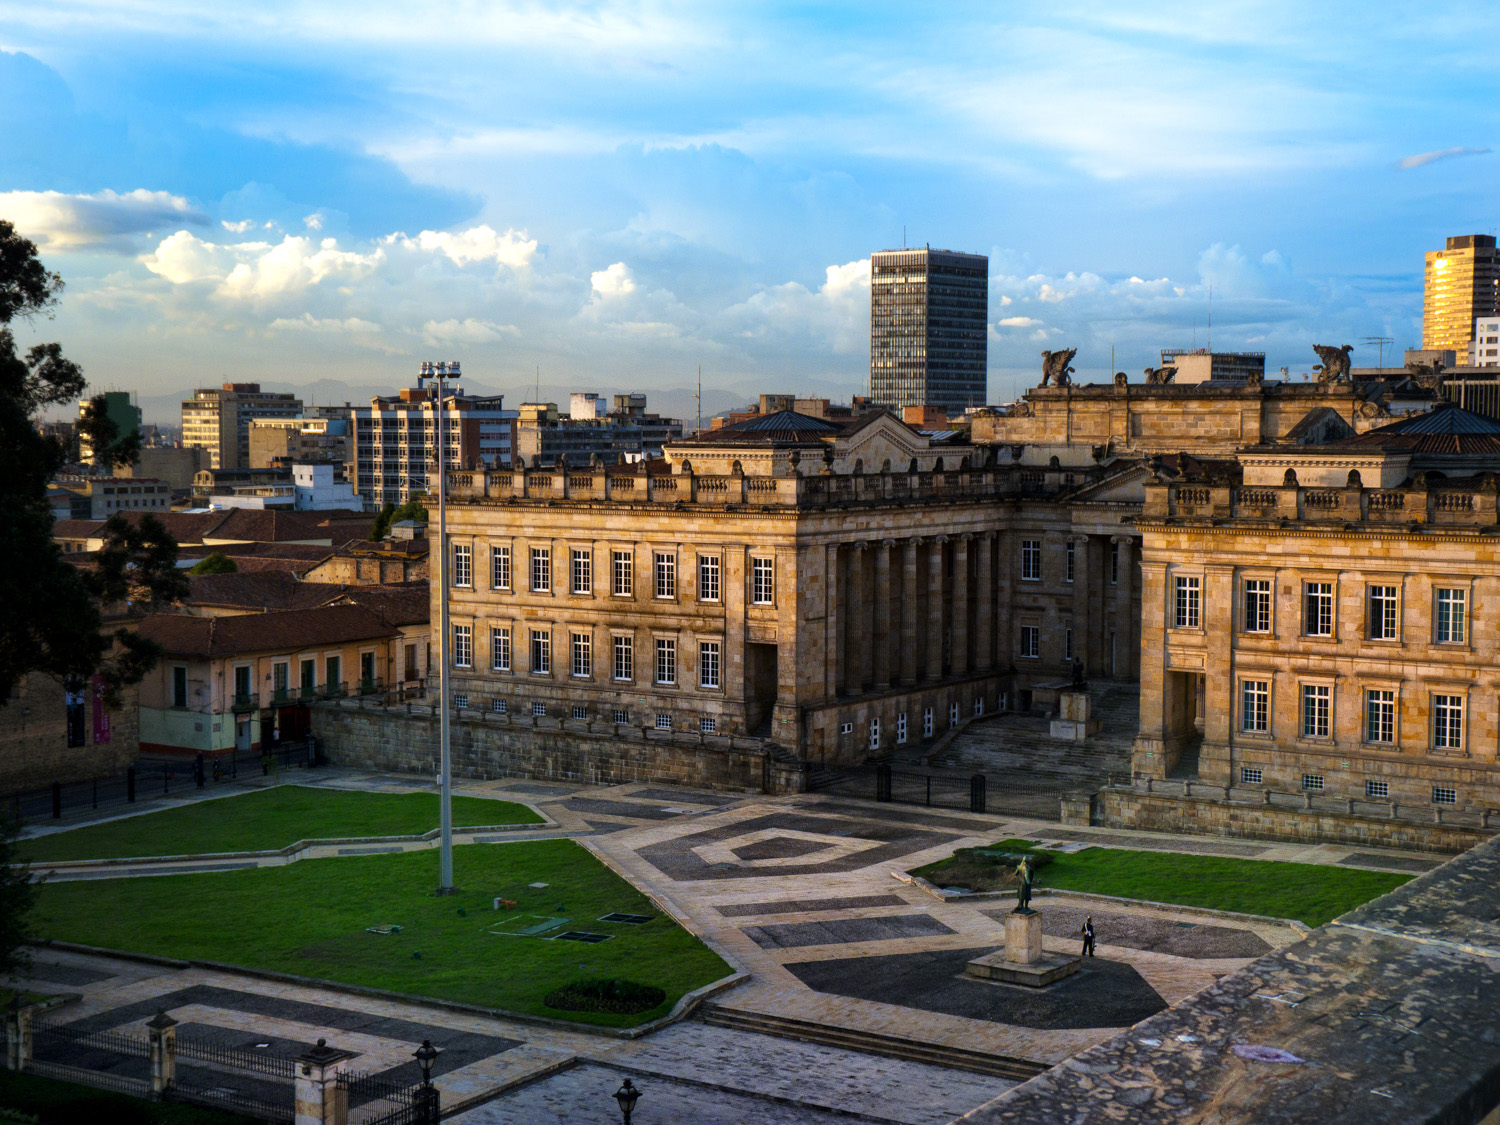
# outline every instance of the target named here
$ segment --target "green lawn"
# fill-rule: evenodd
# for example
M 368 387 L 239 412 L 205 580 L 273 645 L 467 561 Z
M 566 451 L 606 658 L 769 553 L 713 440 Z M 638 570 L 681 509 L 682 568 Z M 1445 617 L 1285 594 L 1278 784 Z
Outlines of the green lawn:
M 437 898 L 438 851 L 305 860 L 286 866 L 217 873 L 43 884 L 32 925 L 44 937 L 180 958 L 214 960 L 596 1024 L 627 1027 L 666 1013 L 684 993 L 728 974 L 725 963 L 575 842 L 553 840 L 455 848 L 455 896 Z M 637 1015 L 591 1014 L 546 1010 L 541 999 L 556 987 L 592 977 L 627 979 L 664 989 L 667 998 L 656 1009 Z M 612 935 L 600 945 L 490 933 L 497 924 L 510 928 L 541 924 L 558 917 L 570 920 L 553 934 L 573 929 Z M 642 926 L 605 922 L 599 917 L 612 911 L 652 916 Z M 492 910 L 495 895 L 519 902 L 513 911 Z M 376 925 L 400 925 L 401 932 L 382 936 L 365 931 Z M 541 891 L 527 886 L 534 881 L 551 884 Z
M 304 839 L 338 838 L 420 834 L 439 826 L 438 795 L 429 793 L 399 794 L 327 789 L 295 785 L 283 785 L 230 797 L 199 801 L 168 809 L 17 842 L 17 852 L 22 861 L 49 861 L 164 856 L 278 849 Z M 451 800 L 454 826 L 477 826 L 541 822 L 532 809 L 512 802 L 457 796 Z
M 32 1075 L 0 1070 L 0 1122 L 36 1119 L 43 1125 L 212 1125 L 253 1125 L 249 1119 L 217 1110 L 176 1104 L 152 1102 L 120 1094 Z
M 1271 862 L 1218 857 L 1096 847 L 1070 854 L 1044 851 L 1050 860 L 1035 873 L 1034 887 L 1097 893 L 1128 898 L 1300 920 L 1313 927 L 1321 924 L 1406 882 L 1411 876 L 1325 865 Z M 941 886 L 965 886 L 977 891 L 1014 886 L 1009 870 L 997 861 L 963 848 L 948 859 L 914 869 L 912 873 Z M 1034 841 L 1004 840 L 990 847 L 1016 851 L 1034 849 Z

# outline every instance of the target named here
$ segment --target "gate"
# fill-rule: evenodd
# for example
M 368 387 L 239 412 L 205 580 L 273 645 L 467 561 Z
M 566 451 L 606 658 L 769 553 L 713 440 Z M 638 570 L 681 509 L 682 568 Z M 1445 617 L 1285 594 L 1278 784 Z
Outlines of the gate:
M 438 1089 L 429 1085 L 410 1086 L 394 1080 L 382 1078 L 374 1074 L 345 1071 L 337 1077 L 337 1087 L 347 1093 L 350 1121 L 363 1125 L 438 1125 L 440 1114 Z M 356 1107 L 364 1112 L 355 1114 Z
M 982 813 L 993 812 L 1020 815 L 1035 819 L 1058 820 L 1061 814 L 1061 799 L 1069 790 L 1064 784 L 1049 779 L 1015 774 L 962 774 L 894 769 L 886 762 L 875 767 L 873 796 L 876 801 L 905 803 Z

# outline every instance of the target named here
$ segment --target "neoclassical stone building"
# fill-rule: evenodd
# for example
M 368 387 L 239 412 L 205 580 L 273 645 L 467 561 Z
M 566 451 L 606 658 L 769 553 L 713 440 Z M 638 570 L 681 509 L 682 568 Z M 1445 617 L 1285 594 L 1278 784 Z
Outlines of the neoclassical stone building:
M 1234 460 L 1160 469 L 1146 486 L 1145 509 L 1137 522 L 1143 534 L 1141 725 L 1133 756 L 1137 777 L 1188 776 L 1219 786 L 1260 787 L 1346 797 L 1352 812 L 1368 802 L 1480 810 L 1500 804 L 1500 527 L 1496 472 L 1500 472 L 1500 424 L 1447 404 L 1360 435 L 1347 426 L 1322 426 L 1309 444 L 1265 442 L 1240 450 Z

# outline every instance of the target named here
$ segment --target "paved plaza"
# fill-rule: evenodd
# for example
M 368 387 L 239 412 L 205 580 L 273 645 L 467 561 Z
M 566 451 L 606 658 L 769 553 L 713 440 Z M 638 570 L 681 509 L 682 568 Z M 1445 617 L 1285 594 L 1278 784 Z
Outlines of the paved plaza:
M 137 1033 L 158 1009 L 231 1048 L 292 1055 L 321 1039 L 358 1053 L 357 1069 L 409 1083 L 418 1076 L 411 1052 L 426 1038 L 441 1049 L 434 1075 L 458 1121 L 491 1125 L 615 1119 L 610 1095 L 627 1074 L 644 1091 L 635 1122 L 766 1123 L 862 1120 L 920 1125 L 949 1121 L 1037 1072 L 1192 994 L 1247 962 L 1299 939 L 1300 928 L 1281 922 L 1043 893 L 1038 898 L 1047 950 L 1075 953 L 1082 916 L 1093 915 L 1099 953 L 1071 978 L 1043 991 L 964 977 L 965 963 L 1004 945 L 1005 900 L 944 900 L 894 876 L 962 848 L 1006 837 L 1414 871 L 1435 865 L 1432 857 L 1326 845 L 1275 844 L 1061 827 L 1056 823 L 811 795 L 780 798 L 702 792 L 642 784 L 606 787 L 503 779 L 459 786 L 463 795 L 523 801 L 548 818 L 536 829 L 475 834 L 475 847 L 563 836 L 577 839 L 750 977 L 708 999 L 691 1019 L 634 1039 L 218 970 L 47 949 L 38 951 L 29 982 L 38 991 L 78 995 L 61 1017 L 83 1029 Z M 57 867 L 56 878 L 152 877 L 232 867 L 225 859 L 174 859 Z M 399 791 L 424 789 L 415 779 L 335 770 L 297 777 L 320 785 Z M 294 856 L 237 857 L 233 866 L 285 864 L 305 857 L 433 847 L 432 842 L 316 846 Z

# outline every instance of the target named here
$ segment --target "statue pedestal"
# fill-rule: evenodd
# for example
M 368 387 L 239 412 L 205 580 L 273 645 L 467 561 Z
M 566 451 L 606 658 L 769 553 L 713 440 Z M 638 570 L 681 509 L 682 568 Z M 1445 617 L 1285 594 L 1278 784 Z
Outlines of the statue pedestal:
M 1080 741 L 1097 734 L 1101 728 L 1101 721 L 1090 718 L 1091 700 L 1085 690 L 1064 690 L 1059 695 L 1059 707 L 1057 716 L 1052 719 L 1050 725 L 1050 734 L 1054 738 L 1072 741 Z
M 1006 948 L 976 959 L 967 964 L 965 974 L 972 978 L 1033 987 L 1045 987 L 1078 971 L 1082 964 L 1082 957 L 1043 951 L 1042 945 L 1042 925 L 1040 912 L 1030 908 L 1019 908 L 1005 917 Z

